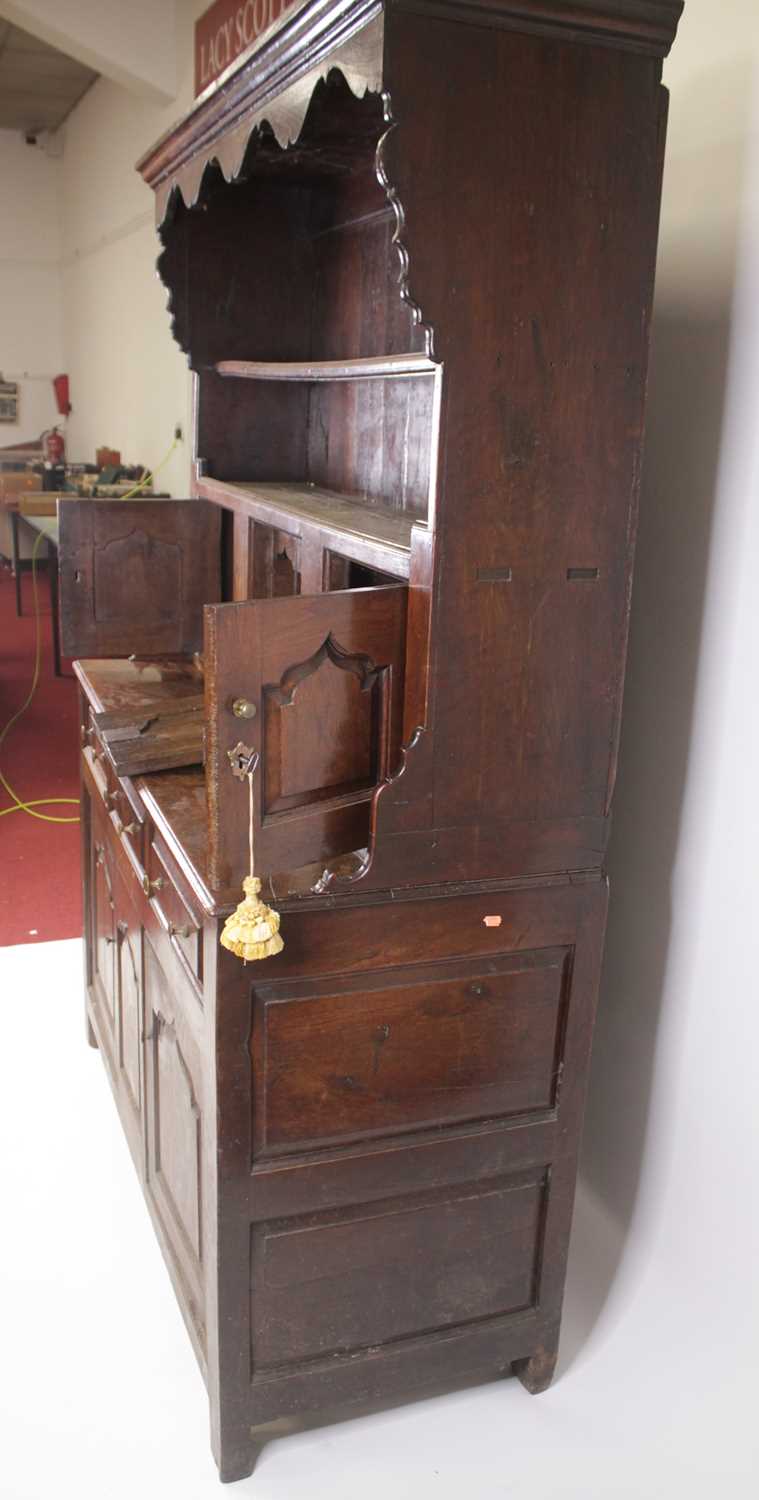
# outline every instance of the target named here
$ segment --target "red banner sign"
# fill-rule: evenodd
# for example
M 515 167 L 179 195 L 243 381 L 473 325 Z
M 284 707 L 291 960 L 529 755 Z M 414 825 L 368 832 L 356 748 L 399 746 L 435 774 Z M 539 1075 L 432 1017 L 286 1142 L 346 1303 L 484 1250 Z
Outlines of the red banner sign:
M 289 8 L 294 0 L 217 0 L 195 24 L 195 95 L 200 94 Z

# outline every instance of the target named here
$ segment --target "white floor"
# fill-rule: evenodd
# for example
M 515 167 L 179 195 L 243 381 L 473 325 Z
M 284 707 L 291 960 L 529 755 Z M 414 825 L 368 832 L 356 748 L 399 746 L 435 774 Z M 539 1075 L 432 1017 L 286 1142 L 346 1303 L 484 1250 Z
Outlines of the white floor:
M 0 1369 L 0 1495 L 5 1500 L 135 1500 L 204 1500 L 223 1495 L 210 1454 L 204 1390 L 143 1205 L 98 1056 L 85 1045 L 82 1032 L 80 944 L 73 942 L 0 950 L 0 986 L 3 1014 L 0 1094 L 4 1221 L 0 1250 L 2 1361 Z M 622 1249 L 587 1193 L 581 1191 L 577 1206 L 559 1379 L 547 1394 L 531 1399 L 513 1379 L 278 1439 L 265 1449 L 254 1476 L 225 1492 L 273 1500 L 330 1495 L 330 1500 L 493 1500 L 511 1496 L 524 1500 L 608 1500 L 612 1497 L 714 1500 L 715 1482 L 734 1500 L 756 1496 L 753 1372 L 714 1348 L 697 1332 L 703 1309 L 688 1306 L 666 1264 Z

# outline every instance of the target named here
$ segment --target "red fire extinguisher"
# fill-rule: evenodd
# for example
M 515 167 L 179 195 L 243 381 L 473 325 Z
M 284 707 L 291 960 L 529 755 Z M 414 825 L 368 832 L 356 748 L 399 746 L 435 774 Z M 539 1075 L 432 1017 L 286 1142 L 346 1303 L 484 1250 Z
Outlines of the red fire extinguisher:
M 44 466 L 59 467 L 65 462 L 65 439 L 56 426 L 43 432 L 41 438 Z
M 60 414 L 64 417 L 69 415 L 72 409 L 69 398 L 69 378 L 67 374 L 61 374 L 53 377 L 53 382 L 57 407 Z

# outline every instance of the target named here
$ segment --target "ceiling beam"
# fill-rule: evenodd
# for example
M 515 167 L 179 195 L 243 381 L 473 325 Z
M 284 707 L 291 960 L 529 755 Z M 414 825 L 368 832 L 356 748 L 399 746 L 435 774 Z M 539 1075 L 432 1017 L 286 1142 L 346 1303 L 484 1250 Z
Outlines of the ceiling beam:
M 157 103 L 168 103 L 177 95 L 175 0 L 102 0 L 95 6 L 88 0 L 34 0 L 0 0 L 0 16 L 138 95 Z

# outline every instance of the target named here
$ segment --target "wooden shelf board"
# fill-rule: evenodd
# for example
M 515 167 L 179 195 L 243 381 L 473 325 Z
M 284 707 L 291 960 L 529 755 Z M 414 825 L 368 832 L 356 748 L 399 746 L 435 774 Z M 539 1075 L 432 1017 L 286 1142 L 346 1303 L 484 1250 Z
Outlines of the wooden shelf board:
M 439 366 L 421 354 L 405 353 L 398 355 L 351 359 L 343 361 L 277 362 L 229 360 L 217 363 L 213 368 L 221 376 L 263 381 L 298 381 L 302 382 L 345 381 L 434 374 Z
M 286 530 L 292 530 L 294 521 L 317 529 L 341 544 L 339 550 L 361 562 L 361 554 L 369 548 L 373 554 L 379 554 L 386 570 L 401 578 L 408 577 L 412 529 L 418 518 L 366 504 L 358 497 L 351 497 L 318 486 L 219 480 L 204 476 L 196 483 L 199 496 L 230 508 L 245 511 L 261 522 Z

